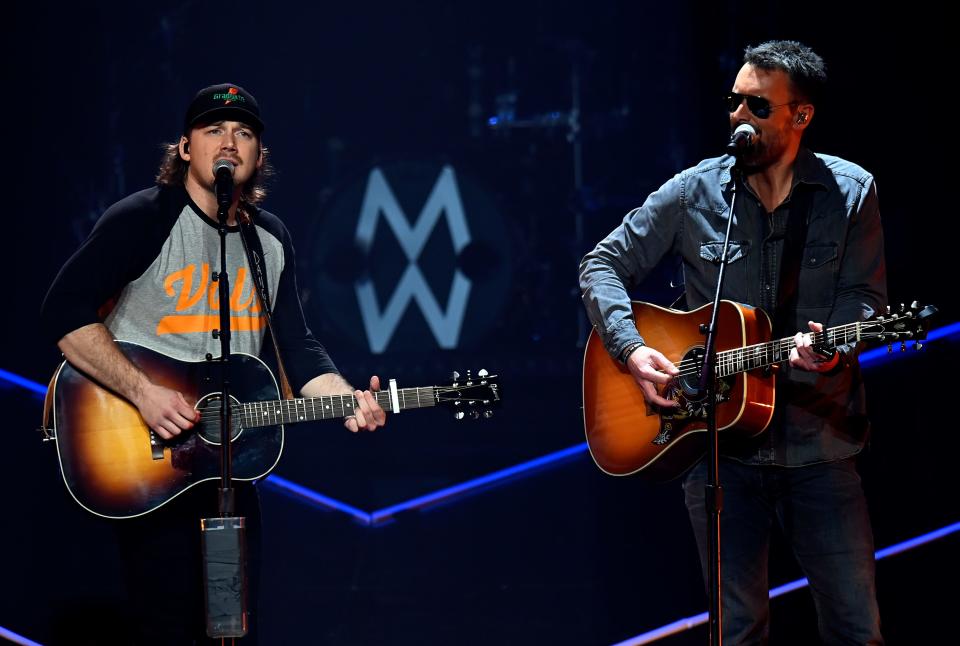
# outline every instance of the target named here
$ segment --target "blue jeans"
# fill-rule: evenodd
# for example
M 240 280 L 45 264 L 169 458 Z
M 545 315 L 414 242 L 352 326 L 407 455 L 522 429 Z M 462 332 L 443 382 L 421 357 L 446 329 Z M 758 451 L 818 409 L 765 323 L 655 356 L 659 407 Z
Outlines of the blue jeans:
M 768 565 L 771 525 L 776 518 L 810 584 L 818 616 L 819 633 L 825 644 L 882 644 L 875 588 L 875 568 L 873 539 L 866 504 L 853 457 L 842 460 L 799 467 L 755 466 L 724 459 L 720 460 L 720 483 L 725 494 L 721 519 L 721 564 L 722 570 L 723 638 L 725 644 L 766 644 L 769 630 Z M 706 581 L 706 534 L 707 512 L 704 501 L 704 486 L 707 476 L 706 461 L 701 461 L 684 479 L 685 500 L 695 534 Z

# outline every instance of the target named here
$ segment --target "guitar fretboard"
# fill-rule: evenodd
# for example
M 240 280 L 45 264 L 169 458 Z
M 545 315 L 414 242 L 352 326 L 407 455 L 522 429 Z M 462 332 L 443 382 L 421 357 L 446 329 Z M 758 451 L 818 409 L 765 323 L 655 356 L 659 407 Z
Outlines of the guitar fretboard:
M 723 377 L 787 361 L 791 351 L 796 345 L 793 336 L 774 341 L 718 352 L 717 357 L 716 376 Z M 827 329 L 818 333 L 812 333 L 814 344 L 821 344 L 831 348 L 848 343 L 861 341 L 861 323 L 858 322 Z
M 344 417 L 353 415 L 358 403 L 354 395 L 334 395 L 308 398 L 241 403 L 239 412 L 242 417 L 242 424 L 247 428 Z M 374 394 L 379 405 L 387 412 L 395 412 L 406 409 L 436 406 L 438 396 L 436 387 L 401 388 L 397 390 L 399 407 L 395 410 L 388 391 L 380 391 Z

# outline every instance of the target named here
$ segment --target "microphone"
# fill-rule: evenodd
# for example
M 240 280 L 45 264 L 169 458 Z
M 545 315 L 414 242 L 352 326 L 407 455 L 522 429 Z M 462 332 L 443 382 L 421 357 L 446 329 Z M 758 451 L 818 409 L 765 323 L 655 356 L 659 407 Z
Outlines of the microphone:
M 215 162 L 213 166 L 213 171 L 216 197 L 218 205 L 222 208 L 228 207 L 231 204 L 233 195 L 233 175 L 235 166 L 231 161 L 224 159 L 220 159 Z
M 725 148 L 726 152 L 731 155 L 738 156 L 753 146 L 754 139 L 757 135 L 756 129 L 748 123 L 743 123 L 737 127 L 731 136 L 729 141 Z

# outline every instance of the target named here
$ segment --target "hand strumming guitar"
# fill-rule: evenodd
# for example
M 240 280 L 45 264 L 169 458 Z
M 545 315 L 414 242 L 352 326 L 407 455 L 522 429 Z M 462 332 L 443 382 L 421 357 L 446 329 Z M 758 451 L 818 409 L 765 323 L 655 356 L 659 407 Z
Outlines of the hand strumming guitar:
M 645 399 L 648 403 L 666 407 L 677 407 L 677 402 L 660 397 L 656 389 L 656 384 L 666 384 L 680 374 L 676 366 L 657 350 L 644 345 L 639 347 L 631 352 L 626 361 L 626 365 L 642 391 Z

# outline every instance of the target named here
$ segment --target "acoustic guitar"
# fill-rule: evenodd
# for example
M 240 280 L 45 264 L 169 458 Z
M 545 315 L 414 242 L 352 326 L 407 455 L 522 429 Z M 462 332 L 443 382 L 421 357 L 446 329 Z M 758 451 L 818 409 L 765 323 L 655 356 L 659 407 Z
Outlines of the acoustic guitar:
M 117 341 L 123 354 L 156 383 L 178 391 L 200 412 L 200 422 L 173 440 L 163 440 L 148 427 L 133 404 L 102 386 L 66 361 L 59 366 L 48 390 L 46 407 L 52 414 L 52 429 L 43 429 L 56 444 L 62 477 L 71 495 L 85 509 L 107 518 L 129 518 L 146 514 L 199 483 L 220 478 L 220 373 L 223 365 L 218 361 L 184 362 L 133 343 Z M 277 464 L 284 448 L 284 429 L 287 424 L 351 416 L 357 403 L 352 394 L 280 400 L 278 385 L 270 369 L 256 356 L 238 353 L 230 356 L 232 429 L 230 434 L 234 480 L 252 481 L 267 476 Z M 487 418 L 500 403 L 501 393 L 498 376 L 479 371 L 476 377 L 456 378 L 448 385 L 398 389 L 391 379 L 390 388 L 374 394 L 379 404 L 387 412 L 442 406 L 452 409 L 456 419 Z
M 676 410 L 648 404 L 630 371 L 608 354 L 595 330 L 591 332 L 585 351 L 583 371 L 584 426 L 589 450 L 599 468 L 612 476 L 639 473 L 658 480 L 678 476 L 701 457 L 705 450 L 706 415 L 703 398 L 698 394 L 705 339 L 701 331 L 711 320 L 712 304 L 687 313 L 640 302 L 632 303 L 636 325 L 646 344 L 664 354 L 680 370 L 679 376 L 658 390 L 663 397 L 678 402 Z M 796 341 L 791 337 L 771 341 L 771 320 L 763 310 L 723 300 L 718 313 L 717 353 L 715 366 L 717 427 L 722 439 L 732 437 L 748 438 L 762 433 L 773 419 L 775 392 L 774 366 L 787 361 Z M 935 307 L 918 308 L 915 304 L 894 314 L 886 313 L 864 321 L 829 328 L 813 335 L 813 343 L 828 348 L 850 343 L 888 343 L 924 340 Z

